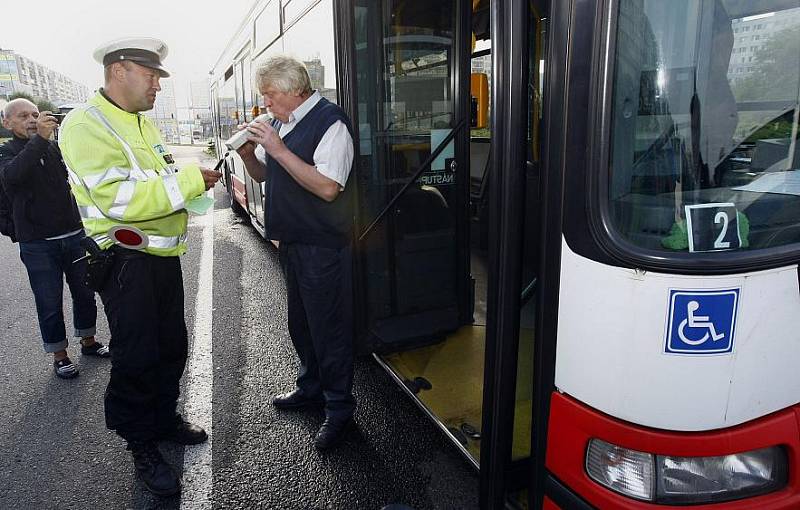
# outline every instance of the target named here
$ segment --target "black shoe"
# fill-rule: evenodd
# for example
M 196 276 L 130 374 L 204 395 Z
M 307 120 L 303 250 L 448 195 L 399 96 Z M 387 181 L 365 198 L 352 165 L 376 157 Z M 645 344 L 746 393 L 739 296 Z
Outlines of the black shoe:
M 56 376 L 63 379 L 69 379 L 77 377 L 79 374 L 79 370 L 69 358 L 65 356 L 65 358 L 54 362 L 54 371 Z
M 309 398 L 300 389 L 296 389 L 290 392 L 281 394 L 274 397 L 272 401 L 273 406 L 280 409 L 298 409 L 308 407 L 320 406 L 324 405 L 324 401 L 321 397 Z
M 332 420 L 327 417 L 314 438 L 314 444 L 318 450 L 327 450 L 332 448 L 338 444 L 346 437 L 347 433 L 354 424 L 353 418 L 349 418 L 345 420 Z
M 88 346 L 81 346 L 81 354 L 84 355 L 94 356 L 102 358 L 111 358 L 111 353 L 108 347 L 99 342 L 95 341 L 94 343 Z
M 161 439 L 185 445 L 195 445 L 205 442 L 208 438 L 208 436 L 204 429 L 199 426 L 183 420 L 182 418 L 178 418 L 178 422 L 173 430 L 165 433 L 161 436 Z
M 131 452 L 136 470 L 147 490 L 159 496 L 173 496 L 181 492 L 180 480 L 171 466 L 166 463 L 156 445 L 153 441 L 129 441 L 127 449 Z

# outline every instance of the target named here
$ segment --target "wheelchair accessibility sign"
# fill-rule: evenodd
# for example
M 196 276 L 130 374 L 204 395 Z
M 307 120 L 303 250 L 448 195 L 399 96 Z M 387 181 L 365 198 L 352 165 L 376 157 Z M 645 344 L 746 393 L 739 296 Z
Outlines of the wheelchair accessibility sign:
M 697 355 L 726 354 L 733 352 L 734 342 L 734 334 L 740 288 L 716 290 L 670 290 L 669 317 L 665 343 L 665 353 L 670 354 Z

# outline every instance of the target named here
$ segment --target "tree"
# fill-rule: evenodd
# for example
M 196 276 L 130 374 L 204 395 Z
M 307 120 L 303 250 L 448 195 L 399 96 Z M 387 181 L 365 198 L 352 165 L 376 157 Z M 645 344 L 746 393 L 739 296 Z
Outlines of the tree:
M 39 98 L 34 102 L 40 111 L 59 112 L 58 107 L 56 106 L 48 100 Z
M 20 98 L 24 99 L 28 99 L 27 100 L 35 103 L 34 97 L 25 92 L 22 92 L 18 91 L 9 95 L 8 98 L 9 101 Z

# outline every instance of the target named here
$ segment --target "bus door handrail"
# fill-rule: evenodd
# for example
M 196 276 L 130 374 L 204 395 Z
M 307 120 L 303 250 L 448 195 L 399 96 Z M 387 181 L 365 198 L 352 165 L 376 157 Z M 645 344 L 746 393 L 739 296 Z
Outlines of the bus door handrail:
M 425 170 L 429 167 L 432 162 L 446 147 L 454 138 L 457 133 L 463 129 L 466 125 L 467 120 L 463 119 L 445 137 L 436 148 L 416 170 L 412 177 L 393 198 L 389 202 L 379 214 L 359 236 L 358 241 L 361 242 L 374 228 L 392 208 L 396 203 L 416 181 Z

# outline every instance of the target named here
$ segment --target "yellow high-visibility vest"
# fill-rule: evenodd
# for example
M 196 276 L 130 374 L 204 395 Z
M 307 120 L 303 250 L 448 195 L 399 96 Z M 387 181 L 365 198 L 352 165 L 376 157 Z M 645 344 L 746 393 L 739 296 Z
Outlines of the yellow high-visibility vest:
M 59 144 L 68 171 L 71 187 L 80 211 L 85 230 L 104 250 L 114 244 L 113 233 L 116 227 L 133 227 L 146 236 L 146 245 L 140 249 L 146 253 L 162 256 L 175 256 L 185 253 L 188 215 L 184 207 L 187 201 L 205 192 L 204 181 L 198 165 L 192 164 L 182 167 L 180 171 L 175 167 L 155 125 L 144 115 L 127 112 L 112 104 L 99 91 L 87 104 L 71 111 L 65 119 L 60 129 Z

